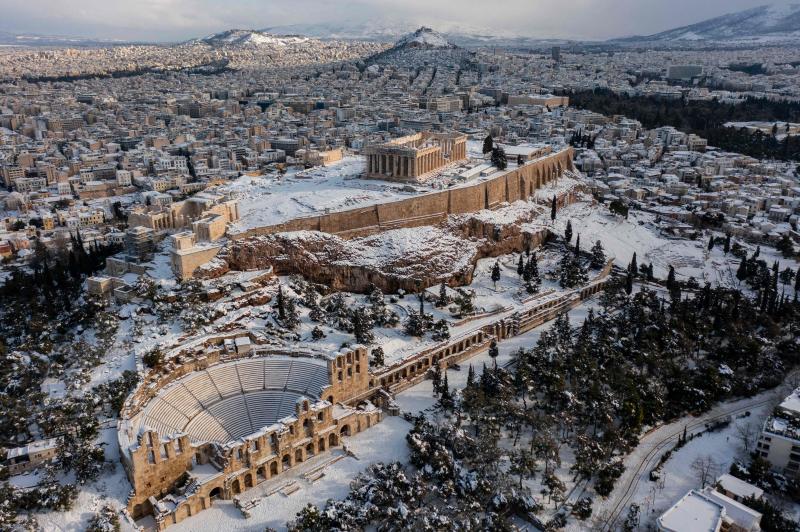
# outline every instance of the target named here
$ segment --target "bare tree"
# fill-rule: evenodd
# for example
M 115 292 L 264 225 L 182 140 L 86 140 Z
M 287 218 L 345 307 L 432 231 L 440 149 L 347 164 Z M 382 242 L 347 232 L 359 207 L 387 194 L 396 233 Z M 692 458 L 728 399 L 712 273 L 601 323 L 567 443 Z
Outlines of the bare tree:
M 758 434 L 751 423 L 747 422 L 736 426 L 737 435 L 742 443 L 745 452 L 750 452 L 750 449 L 754 444 Z
M 701 484 L 701 488 L 704 488 L 716 478 L 720 466 L 711 455 L 707 455 L 705 456 L 699 457 L 692 463 L 691 467 Z

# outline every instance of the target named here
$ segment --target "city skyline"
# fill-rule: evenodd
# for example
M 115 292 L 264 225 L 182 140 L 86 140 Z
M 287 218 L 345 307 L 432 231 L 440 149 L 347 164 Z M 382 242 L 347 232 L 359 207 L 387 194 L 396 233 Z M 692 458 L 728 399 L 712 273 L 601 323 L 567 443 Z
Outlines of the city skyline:
M 144 0 L 135 4 L 101 2 L 97 0 L 82 0 L 68 3 L 40 0 L 24 3 L 0 0 L 0 9 L 4 14 L 0 31 L 17 32 L 129 41 L 173 42 L 199 37 L 232 28 L 255 29 L 306 24 L 358 25 L 367 23 L 387 27 L 399 23 L 429 25 L 446 32 L 474 33 L 488 30 L 498 35 L 548 39 L 603 40 L 619 37 L 651 34 L 764 4 L 764 0 L 713 0 L 700 4 L 683 0 L 668 3 L 654 0 L 537 0 L 529 1 L 513 0 L 501 2 L 501 9 L 487 11 L 483 5 L 464 5 L 445 0 L 396 2 L 392 0 L 351 0 L 343 4 L 317 0 L 259 2 L 252 0 L 235 0 L 223 4 L 209 0 Z M 790 5 L 793 1 L 778 1 L 775 5 Z M 605 21 L 601 26 L 596 23 L 601 14 Z M 546 12 L 547 17 L 536 16 Z

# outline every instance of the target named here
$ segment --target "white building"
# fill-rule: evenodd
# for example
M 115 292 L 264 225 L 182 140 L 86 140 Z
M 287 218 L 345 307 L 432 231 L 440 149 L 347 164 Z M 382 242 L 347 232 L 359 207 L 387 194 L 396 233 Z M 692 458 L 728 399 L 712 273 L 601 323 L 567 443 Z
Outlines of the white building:
M 771 464 L 773 469 L 778 472 L 796 478 L 800 477 L 800 388 L 798 388 L 777 407 L 775 414 L 767 418 L 763 425 L 762 432 L 756 446 L 756 451 Z

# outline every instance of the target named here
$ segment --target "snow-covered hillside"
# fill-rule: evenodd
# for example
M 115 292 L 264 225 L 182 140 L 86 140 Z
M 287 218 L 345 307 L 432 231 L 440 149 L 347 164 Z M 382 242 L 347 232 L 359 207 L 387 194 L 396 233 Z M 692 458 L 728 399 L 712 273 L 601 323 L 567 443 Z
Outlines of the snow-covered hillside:
M 446 37 L 430 28 L 424 26 L 411 33 L 406 35 L 399 40 L 396 44 L 396 48 L 409 47 L 442 48 L 452 48 L 454 45 L 449 42 Z
M 305 37 L 294 35 L 275 35 L 261 31 L 251 30 L 232 29 L 223 32 L 211 35 L 202 39 L 200 41 L 213 46 L 237 45 L 242 46 L 259 46 L 263 45 L 280 46 L 302 43 L 310 40 Z
M 657 41 L 661 42 L 672 41 L 785 41 L 793 41 L 800 40 L 800 3 L 790 3 L 792 4 L 766 5 L 722 16 L 648 36 L 638 36 L 620 40 L 630 42 Z

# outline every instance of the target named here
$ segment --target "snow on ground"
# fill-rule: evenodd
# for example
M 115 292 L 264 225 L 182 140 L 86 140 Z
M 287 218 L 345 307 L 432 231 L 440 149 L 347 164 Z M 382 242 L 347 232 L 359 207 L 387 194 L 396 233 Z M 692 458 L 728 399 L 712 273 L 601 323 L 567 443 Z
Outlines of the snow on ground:
M 729 471 L 731 464 L 738 460 L 746 461 L 747 457 L 738 430 L 749 426 L 752 433 L 758 433 L 761 422 L 773 407 L 768 404 L 753 409 L 748 417 L 736 417 L 728 427 L 715 432 L 707 432 L 689 441 L 684 447 L 673 453 L 663 468 L 663 482 L 640 481 L 633 495 L 620 516 L 623 521 L 629 505 L 639 503 L 641 510 L 641 527 L 645 528 L 690 490 L 703 488 L 699 476 L 693 468 L 695 461 L 711 457 L 715 464 L 712 481 L 718 476 Z M 596 515 L 601 515 L 606 506 L 601 502 L 595 509 Z
M 280 223 L 302 216 L 342 210 L 400 199 L 414 193 L 413 189 L 401 184 L 394 184 L 381 181 L 362 179 L 358 177 L 365 171 L 365 161 L 363 157 L 349 156 L 330 166 L 290 172 L 283 176 L 276 174 L 255 177 L 243 176 L 232 183 L 221 187 L 221 192 L 228 192 L 239 201 L 240 220 L 233 225 L 233 230 L 241 230 Z
M 89 520 L 104 504 L 109 504 L 118 509 L 125 508 L 126 500 L 131 488 L 119 459 L 119 448 L 117 442 L 117 433 L 116 424 L 112 424 L 101 430 L 99 439 L 104 443 L 106 469 L 96 481 L 88 485 L 81 487 L 72 509 L 64 512 L 50 512 L 35 514 L 41 529 L 50 532 L 81 532 L 85 530 Z M 123 530 L 131 530 L 130 526 L 122 518 Z
M 396 461 L 407 462 L 409 456 L 405 435 L 412 426 L 400 417 L 387 417 L 382 422 L 363 432 L 343 440 L 345 447 L 357 457 L 346 457 L 324 468 L 324 477 L 313 483 L 304 479 L 301 474 L 328 462 L 338 455 L 344 455 L 340 450 L 322 454 L 306 462 L 303 466 L 290 471 L 274 480 L 267 481 L 243 494 L 243 500 L 250 500 L 295 480 L 301 488 L 287 497 L 279 491 L 263 499 L 252 511 L 252 517 L 247 520 L 231 501 L 216 501 L 212 508 L 169 528 L 172 532 L 197 532 L 226 530 L 247 531 L 263 531 L 267 526 L 281 531 L 286 529 L 285 524 L 294 518 L 297 512 L 310 503 L 322 507 L 328 499 L 344 499 L 348 493 L 350 482 L 370 465 L 375 463 Z
M 639 265 L 653 263 L 655 277 L 666 278 L 670 265 L 674 266 L 678 280 L 686 280 L 692 276 L 702 284 L 707 281 L 714 285 L 739 286 L 735 275 L 739 260 L 730 254 L 725 255 L 721 245 L 717 245 L 710 253 L 707 248 L 708 235 L 692 240 L 662 234 L 657 224 L 655 215 L 639 211 L 631 211 L 627 220 L 619 216 L 610 214 L 605 207 L 582 202 L 569 206 L 559 211 L 555 224 L 556 233 L 563 234 L 567 221 L 571 219 L 574 233 L 581 236 L 582 248 L 588 250 L 598 239 L 602 242 L 607 254 L 615 257 L 617 265 L 624 267 L 628 265 L 635 251 Z M 783 258 L 773 247 L 761 246 L 761 257 L 771 265 L 776 259 L 781 265 L 781 269 L 789 267 L 796 271 L 799 263 Z M 739 242 L 751 255 L 756 246 L 744 242 Z M 723 234 L 717 233 L 717 238 Z

